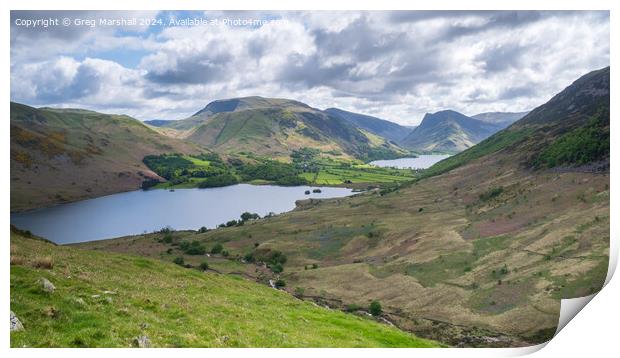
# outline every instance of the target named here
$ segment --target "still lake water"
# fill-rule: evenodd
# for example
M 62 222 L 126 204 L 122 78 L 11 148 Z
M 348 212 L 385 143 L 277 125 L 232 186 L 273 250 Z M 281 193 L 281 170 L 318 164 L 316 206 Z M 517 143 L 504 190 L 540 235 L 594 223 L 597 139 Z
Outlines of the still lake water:
M 420 155 L 415 158 L 403 158 L 391 160 L 378 160 L 369 163 L 380 167 L 393 167 L 403 169 L 424 169 L 428 168 L 438 162 L 449 157 L 451 155 Z
M 286 187 L 266 185 L 239 184 L 220 188 L 196 189 L 177 189 L 173 192 L 166 190 L 132 191 L 21 213 L 11 214 L 11 224 L 60 244 L 90 241 L 155 231 L 167 226 L 177 229 L 191 229 L 196 230 L 202 226 L 213 228 L 232 219 L 239 219 L 240 214 L 247 211 L 264 216 L 270 212 L 281 213 L 294 209 L 296 200 L 311 198 L 324 198 L 345 197 L 353 194 L 352 189 L 321 187 L 321 193 L 304 194 L 306 190 L 313 191 L 313 187 L 306 186 Z

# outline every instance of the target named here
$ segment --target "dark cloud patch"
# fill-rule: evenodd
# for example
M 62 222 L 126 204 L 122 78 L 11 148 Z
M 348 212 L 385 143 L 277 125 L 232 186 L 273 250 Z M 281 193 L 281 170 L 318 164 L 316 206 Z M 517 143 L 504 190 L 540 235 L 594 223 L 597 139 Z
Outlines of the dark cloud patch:
M 508 88 L 504 90 L 499 94 L 498 99 L 504 100 L 509 99 L 507 100 L 525 97 L 531 97 L 537 94 L 536 84 L 529 84 L 527 85 L 522 85 Z
M 477 58 L 485 63 L 485 70 L 491 72 L 499 72 L 514 68 L 518 68 L 521 62 L 522 55 L 529 54 L 528 47 L 520 44 L 514 44 L 508 43 L 492 47 L 484 52 Z
M 67 77 L 67 73 L 60 68 L 50 68 L 43 74 L 38 74 L 39 76 L 34 78 L 36 86 L 34 89 L 35 93 L 35 103 L 50 103 L 76 100 L 91 95 L 95 95 L 100 91 L 101 85 L 101 76 L 97 69 L 89 64 L 80 64 L 75 73 L 71 78 Z
M 163 69 L 157 69 L 149 71 L 146 75 L 146 79 L 152 82 L 163 84 L 202 84 L 223 79 L 228 75 L 230 70 L 226 64 L 231 60 L 231 56 L 226 53 L 220 53 L 218 54 L 189 57 L 174 57 L 176 61 L 171 65 L 167 66 Z
M 316 86 L 331 85 L 346 78 L 348 72 L 355 66 L 350 63 L 340 64 L 336 64 L 329 66 L 325 65 L 319 56 L 315 55 L 306 57 L 298 54 L 293 54 L 288 57 L 286 64 L 278 72 L 277 79 L 284 84 L 288 84 L 294 87 L 303 86 L 301 87 L 312 88 Z
M 317 29 L 312 32 L 314 36 L 318 51 L 324 56 L 346 55 L 350 56 L 356 61 L 366 61 L 387 55 L 399 49 L 404 49 L 408 41 L 407 34 L 402 32 L 386 32 L 373 28 L 366 17 L 361 17 L 350 24 L 345 28 L 338 32 L 333 32 L 322 29 Z

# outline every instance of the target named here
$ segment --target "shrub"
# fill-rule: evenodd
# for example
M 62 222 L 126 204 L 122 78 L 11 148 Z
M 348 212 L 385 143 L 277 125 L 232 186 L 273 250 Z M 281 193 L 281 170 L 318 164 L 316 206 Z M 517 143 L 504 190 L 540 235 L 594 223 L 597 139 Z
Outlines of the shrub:
M 305 290 L 303 287 L 296 287 L 294 292 L 294 296 L 298 298 L 302 298 L 304 296 Z
M 283 272 L 284 269 L 282 265 L 283 264 L 277 263 L 275 264 L 270 265 L 270 269 L 275 273 L 279 273 Z
M 502 193 L 504 189 L 501 186 L 499 187 L 492 188 L 485 192 L 479 195 L 479 199 L 484 202 L 484 201 L 488 201 L 498 196 Z
M 222 252 L 223 250 L 223 245 L 218 243 L 212 247 L 211 252 L 213 254 L 218 254 Z
M 312 269 L 317 269 L 318 268 L 318 264 L 314 263 L 313 265 L 312 263 Z
M 382 308 L 380 302 L 376 300 L 375 300 L 371 302 L 369 307 L 369 311 L 373 316 L 377 316 L 381 315 L 382 311 Z
M 208 231 L 207 227 L 203 226 L 197 231 L 200 233 L 204 233 Z
M 163 238 L 163 242 L 168 244 L 172 243 L 173 239 L 172 234 L 169 232 L 165 234 Z
M 182 257 L 177 257 L 172 261 L 176 264 L 182 266 L 184 265 L 184 258 Z
M 221 254 L 223 257 L 227 257 L 229 256 L 229 252 L 226 250 L 222 250 Z
M 348 312 L 354 312 L 359 310 L 362 308 L 359 305 L 355 304 L 349 304 L 345 306 L 345 311 Z
M 275 287 L 279 289 L 284 287 L 286 286 L 286 282 L 282 279 L 279 279 L 274 283 Z
M 25 263 L 25 259 L 23 257 L 19 256 L 15 256 L 11 255 L 10 258 L 10 265 L 17 265 L 19 266 L 24 264 Z
M 190 243 L 186 241 L 181 242 L 180 247 L 183 252 L 189 255 L 203 255 L 206 253 L 206 249 L 204 245 L 203 245 L 198 241 L 195 240 Z
M 249 253 L 244 256 L 244 260 L 247 262 L 254 262 L 255 260 L 254 255 L 253 253 Z
M 53 260 L 51 257 L 47 256 L 48 257 L 38 257 L 34 259 L 33 266 L 36 268 L 48 269 L 52 269 L 53 267 Z
M 166 226 L 159 230 L 159 233 L 165 234 L 170 233 L 174 230 L 169 226 Z
M 209 266 L 207 262 L 206 261 L 201 263 L 200 263 L 199 267 L 201 271 L 207 271 L 209 268 Z

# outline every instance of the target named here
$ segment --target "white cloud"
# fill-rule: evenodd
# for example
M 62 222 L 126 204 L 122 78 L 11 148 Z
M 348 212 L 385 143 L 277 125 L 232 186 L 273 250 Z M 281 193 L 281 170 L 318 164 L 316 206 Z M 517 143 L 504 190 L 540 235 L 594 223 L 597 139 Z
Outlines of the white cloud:
M 160 118 L 177 119 L 190 115 L 212 100 L 247 95 L 292 98 L 319 108 L 336 107 L 373 115 L 406 124 L 418 123 L 425 113 L 449 108 L 468 114 L 490 111 L 524 111 L 541 104 L 586 72 L 609 65 L 609 15 L 605 12 L 248 12 L 207 12 L 208 18 L 231 17 L 286 19 L 259 27 L 223 26 L 170 27 L 159 32 L 147 28 L 91 31 L 61 29 L 51 32 L 34 32 L 12 27 L 11 99 L 35 105 L 78 106 L 112 113 L 123 112 L 144 119 Z M 134 66 L 124 65 L 129 50 L 143 53 Z M 97 53 L 110 51 L 114 54 L 104 59 L 97 58 Z

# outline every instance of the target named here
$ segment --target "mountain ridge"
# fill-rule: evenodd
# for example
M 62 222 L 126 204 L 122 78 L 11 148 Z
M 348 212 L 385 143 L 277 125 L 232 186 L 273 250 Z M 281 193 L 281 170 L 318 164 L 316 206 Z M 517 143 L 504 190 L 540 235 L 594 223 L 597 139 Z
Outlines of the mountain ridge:
M 427 113 L 420 124 L 409 134 L 400 143 L 408 149 L 426 152 L 439 152 L 456 153 L 470 147 L 484 139 L 499 129 L 497 125 L 489 123 L 469 117 L 453 110 L 444 110 L 434 113 Z

